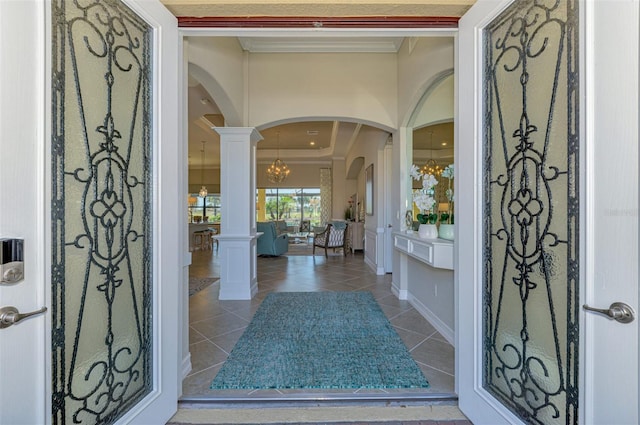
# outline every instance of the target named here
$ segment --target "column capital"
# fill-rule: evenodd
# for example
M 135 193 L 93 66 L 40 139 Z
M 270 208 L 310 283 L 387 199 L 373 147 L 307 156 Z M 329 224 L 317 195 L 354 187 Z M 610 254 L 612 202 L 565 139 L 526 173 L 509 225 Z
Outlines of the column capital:
M 217 132 L 220 136 L 230 142 L 238 141 L 239 142 L 249 141 L 252 142 L 257 142 L 263 139 L 262 135 L 257 131 L 255 127 L 214 127 L 213 130 Z

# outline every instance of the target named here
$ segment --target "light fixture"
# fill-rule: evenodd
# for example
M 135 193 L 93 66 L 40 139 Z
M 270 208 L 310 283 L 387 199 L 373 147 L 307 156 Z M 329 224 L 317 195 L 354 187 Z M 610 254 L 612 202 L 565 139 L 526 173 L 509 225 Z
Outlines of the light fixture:
M 204 172 L 205 152 L 205 148 L 204 148 L 206 141 L 202 141 L 201 158 L 201 181 L 202 185 L 198 195 L 203 198 L 207 197 L 208 191 L 204 183 Z
M 283 161 L 279 159 L 279 131 L 277 134 L 277 155 L 276 159 L 268 168 L 266 172 L 269 181 L 273 183 L 279 183 L 285 180 L 290 173 L 290 169 L 288 167 Z
M 443 173 L 443 168 L 432 158 L 433 154 L 433 131 L 430 131 L 430 159 L 426 163 L 421 169 L 422 174 L 430 174 L 435 176 L 439 176 Z

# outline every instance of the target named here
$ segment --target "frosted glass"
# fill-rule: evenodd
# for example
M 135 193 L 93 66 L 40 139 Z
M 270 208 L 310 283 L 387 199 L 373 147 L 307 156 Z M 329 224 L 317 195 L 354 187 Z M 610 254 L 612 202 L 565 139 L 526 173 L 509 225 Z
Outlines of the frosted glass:
M 52 122 L 52 292 L 53 296 L 52 363 L 52 420 L 53 424 L 80 423 L 113 423 L 152 389 L 151 276 L 152 219 L 151 202 L 150 27 L 120 2 L 76 2 L 52 1 Z
M 521 1 L 517 0 L 484 30 L 485 87 L 484 188 L 484 347 L 485 353 L 483 386 L 525 422 L 547 424 L 576 422 L 578 409 L 578 253 L 578 138 L 577 1 Z

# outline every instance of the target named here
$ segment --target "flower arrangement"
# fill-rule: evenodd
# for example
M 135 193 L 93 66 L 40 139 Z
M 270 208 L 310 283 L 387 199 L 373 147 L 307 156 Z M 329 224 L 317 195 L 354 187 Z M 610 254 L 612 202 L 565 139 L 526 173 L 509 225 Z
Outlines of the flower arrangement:
M 413 195 L 413 201 L 415 204 L 422 212 L 417 215 L 418 221 L 422 224 L 434 224 L 438 221 L 437 208 L 437 204 L 435 198 L 434 199 L 435 192 L 434 188 L 438 183 L 434 175 L 423 173 L 416 165 L 412 165 L 409 173 L 414 180 L 422 181 L 422 188 L 414 190 Z
M 442 173 L 442 177 L 448 178 L 448 189 L 444 192 L 447 199 L 448 206 L 447 211 L 442 213 L 440 217 L 440 222 L 447 224 L 453 224 L 454 222 L 453 205 L 454 207 L 454 192 L 452 188 L 452 184 L 454 177 L 454 164 L 449 164 Z

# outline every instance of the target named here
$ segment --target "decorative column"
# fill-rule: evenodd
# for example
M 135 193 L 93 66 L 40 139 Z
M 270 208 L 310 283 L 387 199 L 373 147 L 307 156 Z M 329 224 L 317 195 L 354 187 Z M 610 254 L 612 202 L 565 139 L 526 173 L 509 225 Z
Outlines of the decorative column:
M 219 245 L 218 250 L 221 268 L 219 300 L 250 300 L 257 292 L 257 264 L 256 241 L 259 236 L 256 232 L 255 219 L 256 185 L 256 145 L 263 138 L 255 128 L 237 127 L 217 127 L 213 129 L 220 134 L 221 176 L 221 231 L 217 238 Z

